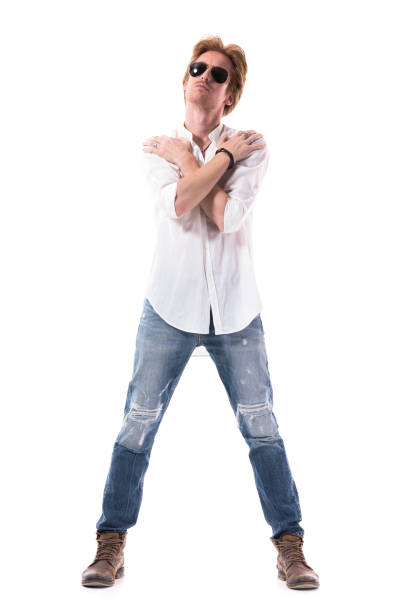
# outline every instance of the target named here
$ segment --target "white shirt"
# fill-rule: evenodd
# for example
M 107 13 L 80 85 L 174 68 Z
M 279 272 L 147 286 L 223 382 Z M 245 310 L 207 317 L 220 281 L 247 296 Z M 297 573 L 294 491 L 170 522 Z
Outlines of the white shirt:
M 150 189 L 157 228 L 157 239 L 145 293 L 157 313 L 169 324 L 184 331 L 208 335 L 210 320 L 210 305 L 213 313 L 214 331 L 216 335 L 236 332 L 247 326 L 262 308 L 253 267 L 252 252 L 252 215 L 254 202 L 268 164 L 269 152 L 267 146 L 251 153 L 239 161 L 219 179 L 218 184 L 228 195 L 224 216 L 224 231 L 220 231 L 214 222 L 206 216 L 199 204 L 178 218 L 174 207 L 178 180 L 182 175 L 178 166 L 169 162 L 159 155 L 142 150 L 141 159 L 142 170 Z M 221 123 L 208 135 L 212 142 L 205 151 L 205 158 L 182 121 L 179 126 L 168 133 L 170 137 L 184 137 L 191 141 L 194 156 L 201 167 L 214 157 L 219 139 L 225 132 L 230 138 L 237 130 Z M 264 138 L 259 138 L 257 144 L 265 142 Z

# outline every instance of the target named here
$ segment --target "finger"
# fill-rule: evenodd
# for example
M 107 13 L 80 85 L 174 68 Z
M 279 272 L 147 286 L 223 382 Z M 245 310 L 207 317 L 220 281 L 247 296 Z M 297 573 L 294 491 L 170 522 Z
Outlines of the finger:
M 147 153 L 154 152 L 158 152 L 158 147 L 156 147 L 152 144 L 144 144 L 143 147 L 142 146 L 144 152 L 149 152 Z
M 248 141 L 252 139 L 252 137 L 255 132 L 253 131 L 247 131 L 242 134 L 242 137 L 244 141 Z
M 145 143 L 154 142 L 159 142 L 160 140 L 160 136 L 152 136 L 154 137 L 147 138 L 145 141 Z
M 147 153 L 156 153 L 158 152 L 158 148 L 160 145 L 160 137 L 156 136 L 149 138 L 143 143 L 142 148 L 143 146 L 143 151 Z

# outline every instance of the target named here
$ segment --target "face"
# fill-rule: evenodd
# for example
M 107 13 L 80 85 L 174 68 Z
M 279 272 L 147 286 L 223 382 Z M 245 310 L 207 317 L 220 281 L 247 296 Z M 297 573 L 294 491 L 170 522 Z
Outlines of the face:
M 199 56 L 195 61 L 202 61 L 208 64 L 208 68 L 202 74 L 194 77 L 190 75 L 188 81 L 183 86 L 185 93 L 186 102 L 194 103 L 200 105 L 206 109 L 219 109 L 223 110 L 225 105 L 230 105 L 233 101 L 233 96 L 226 93 L 231 80 L 232 62 L 226 55 L 217 51 L 207 51 Z M 223 83 L 218 83 L 212 78 L 211 69 L 214 66 L 225 68 L 229 74 L 227 80 Z

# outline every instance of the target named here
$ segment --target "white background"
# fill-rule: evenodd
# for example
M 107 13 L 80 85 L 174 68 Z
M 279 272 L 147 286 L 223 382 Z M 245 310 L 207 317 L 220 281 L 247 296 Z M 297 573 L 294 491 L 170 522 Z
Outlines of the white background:
M 405 579 L 407 518 L 406 510 L 407 312 L 407 35 L 406 3 L 393 1 L 296 1 L 235 3 L 46 1 L 20 2 L 2 1 L 0 16 L 1 200 L 2 498 L 2 598 L 9 596 L 8 610 L 40 605 L 44 610 L 178 610 L 341 610 L 371 604 L 394 606 Z M 195 42 L 209 34 L 244 48 L 249 69 L 242 99 L 225 123 L 235 128 L 262 131 L 270 149 L 270 164 L 254 209 L 255 262 L 277 419 L 300 496 L 305 558 L 320 576 L 321 588 L 315 591 L 291 591 L 277 578 L 276 553 L 262 512 L 245 443 L 236 424 L 226 393 L 211 358 L 190 359 L 158 431 L 146 477 L 138 522 L 128 533 L 125 577 L 109 589 L 86 589 L 80 585 L 81 573 L 96 554 L 96 530 L 113 443 L 121 425 L 136 336 L 154 244 L 154 218 L 137 163 L 143 141 L 184 120 L 182 79 Z

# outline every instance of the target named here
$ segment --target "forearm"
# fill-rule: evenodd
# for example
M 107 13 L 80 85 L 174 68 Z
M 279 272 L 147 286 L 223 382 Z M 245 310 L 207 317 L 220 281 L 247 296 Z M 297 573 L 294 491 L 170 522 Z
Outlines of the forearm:
M 178 182 L 175 204 L 177 212 L 181 215 L 198 205 L 200 205 L 204 211 L 218 226 L 222 225 L 225 205 L 228 197 L 226 193 L 217 185 L 217 182 L 225 172 L 229 164 L 229 158 L 225 153 L 221 153 L 213 157 L 206 165 L 200 167 L 193 155 L 185 156 L 178 164 L 183 176 Z
M 223 228 L 224 211 L 228 197 L 227 193 L 216 183 L 209 192 L 198 204 L 204 212 L 220 229 L 222 232 Z M 182 173 L 183 177 L 191 175 L 196 170 L 201 167 L 193 155 L 189 155 L 179 162 L 179 166 Z

